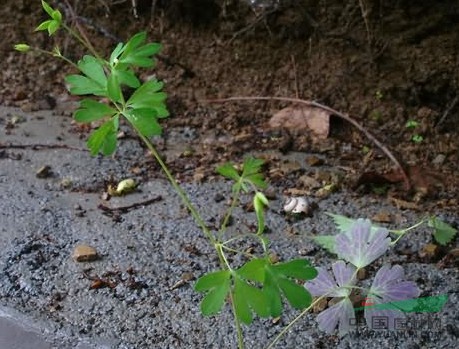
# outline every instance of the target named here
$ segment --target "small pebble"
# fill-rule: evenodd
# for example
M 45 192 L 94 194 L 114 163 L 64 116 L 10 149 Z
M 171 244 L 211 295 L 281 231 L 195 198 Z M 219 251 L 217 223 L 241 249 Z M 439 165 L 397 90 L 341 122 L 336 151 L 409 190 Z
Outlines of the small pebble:
M 77 245 L 74 249 L 72 256 L 73 259 L 77 262 L 86 262 L 93 261 L 97 259 L 98 259 L 98 254 L 95 248 L 91 246 L 81 244 L 83 245 Z
M 45 165 L 38 169 L 38 170 L 36 173 L 36 177 L 39 178 L 47 178 L 51 176 L 51 168 L 49 165 Z

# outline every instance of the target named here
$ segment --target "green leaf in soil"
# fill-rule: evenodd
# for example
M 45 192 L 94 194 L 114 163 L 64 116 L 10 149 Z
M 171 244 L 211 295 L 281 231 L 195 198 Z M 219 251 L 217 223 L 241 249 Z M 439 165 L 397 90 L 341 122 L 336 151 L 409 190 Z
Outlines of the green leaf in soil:
M 165 107 L 164 102 L 167 96 L 164 92 L 158 92 L 163 88 L 163 83 L 156 80 L 149 80 L 140 86 L 132 95 L 127 102 L 128 106 L 133 109 L 139 109 L 148 108 L 153 109 L 157 107 Z
M 118 112 L 114 109 L 103 103 L 101 103 L 91 99 L 83 99 L 80 103 L 80 108 L 74 112 L 74 119 L 78 122 L 87 123 L 99 120 L 108 116 L 112 116 Z
M 308 261 L 303 259 L 297 259 L 290 261 L 273 265 L 264 258 L 262 259 L 254 259 L 248 262 L 236 271 L 237 276 L 249 281 L 261 284 L 262 286 L 261 291 L 264 297 L 261 302 L 269 304 L 269 311 L 271 316 L 275 317 L 280 315 L 282 311 L 282 299 L 281 295 L 283 294 L 289 303 L 296 309 L 303 309 L 311 304 L 312 298 L 309 292 L 302 286 L 297 284 L 294 280 L 310 280 L 316 277 L 317 273 L 316 269 L 312 267 Z
M 133 71 L 127 70 L 116 70 L 118 78 L 120 84 L 123 84 L 128 86 L 132 88 L 136 88 L 140 87 L 141 84 L 139 80 L 136 76 Z
M 56 32 L 59 28 L 61 25 L 62 19 L 62 15 L 60 11 L 58 10 L 54 10 L 47 2 L 43 1 L 42 2 L 42 6 L 46 13 L 48 14 L 51 19 L 43 22 L 34 30 L 36 31 L 40 31 L 47 30 L 50 36 Z
M 129 65 L 147 68 L 152 68 L 155 64 L 155 60 L 151 56 L 157 54 L 161 49 L 161 45 L 157 43 L 151 43 L 142 45 L 146 39 L 146 32 L 141 32 L 136 34 L 121 48 L 117 48 L 117 52 L 111 55 L 117 57 L 119 63 L 125 65 Z M 111 61 L 115 61 L 111 57 Z
M 203 315 L 212 315 L 218 313 L 221 309 L 230 290 L 230 284 L 231 272 L 228 270 L 222 270 L 206 274 L 198 279 L 195 285 L 195 290 L 199 292 L 205 292 L 206 294 L 201 303 L 201 311 Z
M 86 55 L 78 62 L 78 66 L 84 75 L 70 75 L 65 78 L 65 81 L 70 85 L 69 92 L 75 95 L 80 95 L 93 94 L 97 96 L 107 96 L 107 79 L 102 65 L 94 56 Z
M 336 240 L 336 236 L 330 235 L 322 235 L 318 236 L 314 236 L 313 239 L 315 243 L 316 243 L 323 248 L 331 253 L 336 254 L 335 248 Z
M 162 131 L 162 127 L 158 123 L 156 117 L 156 111 L 153 109 L 143 108 L 138 109 L 133 109 L 123 113 L 123 114 L 128 120 L 135 128 L 139 132 L 144 136 L 149 137 L 155 135 L 160 135 Z
M 442 245 L 445 245 L 452 241 L 452 240 L 455 236 L 457 232 L 457 229 L 435 217 L 432 218 L 428 220 L 428 226 L 432 227 L 434 230 L 433 236 L 438 243 Z
M 271 305 L 271 316 L 276 317 L 281 315 L 282 309 L 281 295 L 282 293 L 293 308 L 300 309 L 304 309 L 310 305 L 312 301 L 312 295 L 302 286 L 297 284 L 294 280 L 300 277 L 301 280 L 310 280 L 317 276 L 317 272 L 314 268 L 310 266 L 309 262 L 301 259 L 295 260 L 275 265 L 267 265 L 266 270 L 265 281 L 263 289 L 268 298 Z
M 246 181 L 250 182 L 255 186 L 261 189 L 265 189 L 267 187 L 267 183 L 264 181 L 263 176 L 260 172 L 264 161 L 260 159 L 250 157 L 245 159 L 243 166 L 243 169 L 241 177 Z
M 265 277 L 265 267 L 268 263 L 267 258 L 254 258 L 246 263 L 235 272 L 244 279 L 260 283 L 264 283 Z
M 108 96 L 112 102 L 117 103 L 117 102 L 121 102 L 122 98 L 122 93 L 120 84 L 117 76 L 116 71 L 112 71 L 112 73 L 108 76 L 107 83 L 107 88 Z
M 118 128 L 117 125 L 117 117 L 115 117 L 110 120 L 106 122 L 93 132 L 88 139 L 87 144 L 88 147 L 92 156 L 97 155 L 100 151 L 106 156 L 110 155 L 115 151 L 117 142 L 116 133 Z
M 249 284 L 237 275 L 234 280 L 233 303 L 234 301 L 236 315 L 240 321 L 246 324 L 250 324 L 253 321 L 252 310 L 260 317 L 266 317 L 270 316 L 270 306 L 267 298 L 262 290 Z
M 221 175 L 230 179 L 235 180 L 233 181 L 238 181 L 240 177 L 238 172 L 232 163 L 228 162 L 218 167 L 217 167 L 216 171 Z
M 304 281 L 314 279 L 317 275 L 317 270 L 313 267 L 311 265 L 309 261 L 305 259 L 296 259 L 289 261 L 272 265 L 271 264 L 271 269 L 277 274 L 282 275 L 286 277 L 297 279 Z

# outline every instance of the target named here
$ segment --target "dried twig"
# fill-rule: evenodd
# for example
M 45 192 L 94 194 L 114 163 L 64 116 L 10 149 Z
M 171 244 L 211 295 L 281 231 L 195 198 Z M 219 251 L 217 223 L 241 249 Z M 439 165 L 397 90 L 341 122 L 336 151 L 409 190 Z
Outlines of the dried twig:
M 383 144 L 374 136 L 355 120 L 348 116 L 334 109 L 313 101 L 308 101 L 296 98 L 280 97 L 230 97 L 230 98 L 206 100 L 206 102 L 219 103 L 233 101 L 250 101 L 257 100 L 272 101 L 274 100 L 301 104 L 322 109 L 350 123 L 359 130 L 378 147 L 382 150 L 385 155 L 392 161 L 401 172 L 401 174 L 404 180 L 405 187 L 408 191 L 411 187 L 410 180 L 406 172 L 401 164 L 388 148 Z
M 457 94 L 453 100 L 447 108 L 440 119 L 435 126 L 436 127 L 437 127 L 442 123 L 443 123 L 446 118 L 450 112 L 455 106 L 459 100 L 459 95 Z
M 133 209 L 134 209 L 148 205 L 159 201 L 162 200 L 162 196 L 158 196 L 144 201 L 134 203 L 130 205 L 117 207 L 109 207 L 105 205 L 101 204 L 98 205 L 98 209 L 102 210 L 106 215 L 111 216 L 116 215 L 114 214 L 126 213 Z
M 0 149 L 30 149 L 35 150 L 56 149 L 65 149 L 81 151 L 88 151 L 87 149 L 75 147 L 64 144 L 18 144 L 4 143 L 0 143 Z

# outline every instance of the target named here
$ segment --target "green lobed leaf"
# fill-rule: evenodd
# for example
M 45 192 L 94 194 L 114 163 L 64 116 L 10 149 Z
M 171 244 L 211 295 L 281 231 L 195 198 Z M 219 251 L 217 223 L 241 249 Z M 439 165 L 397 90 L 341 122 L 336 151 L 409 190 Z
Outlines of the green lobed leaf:
M 107 83 L 107 90 L 108 96 L 113 103 L 121 102 L 122 98 L 122 93 L 120 84 L 117 76 L 116 71 L 114 71 L 108 76 Z
M 333 218 L 333 220 L 338 230 L 342 233 L 344 233 L 348 232 L 357 221 L 357 219 L 348 218 L 348 217 L 340 215 L 327 212 L 326 213 L 327 215 Z M 372 224 L 371 229 L 371 234 L 375 233 L 376 232 L 382 228 L 380 227 Z
M 263 189 L 267 187 L 267 183 L 264 181 L 263 176 L 260 172 L 264 161 L 260 159 L 252 158 L 254 157 L 249 157 L 244 160 L 242 174 L 241 176 L 244 182 L 250 183 L 258 188 Z M 245 183 L 243 183 L 241 188 L 245 191 L 249 191 Z
M 264 179 L 262 174 L 256 173 L 258 174 L 252 174 L 248 176 L 244 177 L 245 179 L 257 187 L 261 189 L 265 189 L 267 186 L 267 184 Z
M 51 17 L 52 17 L 54 21 L 58 22 L 60 24 L 62 19 L 62 15 L 60 11 L 58 10 L 54 10 L 51 15 Z
M 53 20 L 47 20 L 43 22 L 34 30 L 36 31 L 40 31 L 47 30 L 50 24 Z
M 228 270 L 222 270 L 210 273 L 203 276 L 198 279 L 195 285 L 195 290 L 199 292 L 207 292 L 201 303 L 201 311 L 203 315 L 212 315 L 218 313 L 221 309 L 225 301 L 227 295 L 230 290 L 230 282 L 231 272 Z
M 309 280 L 314 279 L 317 275 L 317 270 L 313 267 L 311 265 L 309 261 L 305 259 L 295 259 L 290 261 L 276 264 L 269 267 L 278 275 L 282 275 L 286 277 L 302 280 Z
M 87 123 L 99 120 L 107 116 L 113 116 L 117 111 L 109 106 L 103 103 L 101 103 L 91 99 L 83 99 L 80 103 L 80 108 L 74 112 L 74 119 L 78 122 Z
M 53 20 L 49 22 L 47 29 L 50 36 L 56 32 L 59 28 L 61 23 L 59 21 Z
M 89 55 L 85 55 L 78 63 L 79 69 L 90 79 L 94 81 L 103 88 L 105 88 L 107 83 L 107 79 L 104 70 L 103 65 L 98 59 L 93 56 Z
M 238 181 L 240 177 L 238 172 L 232 163 L 228 162 L 218 167 L 217 167 L 216 171 L 221 175 L 230 179 L 232 179 L 236 181 Z
M 277 279 L 277 283 L 282 292 L 292 307 L 296 309 L 303 309 L 309 306 L 312 302 L 312 297 L 310 293 L 306 290 L 304 286 L 296 284 L 296 283 L 286 278 L 280 277 Z
M 162 131 L 162 127 L 158 123 L 156 117 L 156 113 L 154 109 L 143 108 L 145 109 L 133 109 L 123 113 L 123 114 L 128 120 L 135 128 L 139 132 L 144 136 L 149 137 L 155 135 L 160 135 Z
M 78 62 L 78 66 L 85 76 L 81 75 L 70 75 L 65 78 L 65 80 L 70 86 L 69 91 L 73 94 L 78 95 L 93 94 L 99 96 L 107 96 L 107 80 L 102 63 L 98 61 L 94 56 L 86 55 Z
M 242 176 L 248 176 L 250 175 L 259 173 L 264 162 L 263 160 L 254 158 L 253 157 L 249 157 L 244 160 L 243 167 L 243 171 Z
M 134 109 L 147 108 L 153 108 L 157 106 L 163 106 L 167 95 L 162 92 L 158 92 L 163 88 L 163 83 L 156 80 L 149 80 L 140 86 L 132 95 L 127 102 L 127 105 Z
M 246 324 L 250 324 L 253 321 L 252 310 L 261 317 L 268 317 L 270 314 L 270 306 L 266 297 L 262 290 L 249 284 L 237 276 L 234 281 L 233 302 L 234 302 L 236 315 L 240 321 Z
M 265 278 L 265 282 L 263 286 L 263 292 L 270 306 L 270 315 L 273 317 L 279 317 L 282 312 L 282 304 L 280 291 L 277 282 L 272 273 L 267 272 Z
M 430 219 L 429 218 L 428 225 L 433 228 L 434 228 L 434 232 L 433 235 L 435 239 L 438 243 L 442 245 L 446 245 L 453 240 L 457 232 L 457 229 L 435 217 L 434 217 Z
M 114 130 L 113 132 L 109 132 L 106 136 L 104 141 L 102 145 L 101 151 L 104 156 L 108 156 L 112 155 L 115 152 L 117 143 L 117 134 Z
M 104 155 L 111 155 L 114 151 L 116 147 L 116 134 L 117 130 L 115 117 L 103 124 L 91 134 L 87 141 L 87 145 L 90 151 L 90 154 L 93 156 L 97 155 L 101 150 Z
M 336 240 L 336 236 L 330 235 L 321 235 L 319 236 L 314 236 L 313 238 L 314 242 L 326 250 L 334 254 L 336 254 L 335 248 Z
M 159 118 L 166 118 L 170 115 L 168 110 L 166 106 L 163 104 L 164 105 L 160 105 L 152 107 L 156 112 L 156 117 Z
M 214 272 L 208 273 L 200 277 L 197 281 L 194 288 L 198 292 L 204 292 L 216 287 L 228 279 L 228 281 L 232 273 L 228 270 L 219 270 Z
M 120 59 L 120 63 L 125 63 L 136 66 L 145 68 L 149 68 L 155 66 L 155 60 L 150 57 L 160 51 L 161 45 L 156 43 L 152 43 L 143 46 L 137 49 L 129 55 L 125 57 Z
M 117 74 L 118 78 L 120 84 L 123 84 L 128 86 L 132 88 L 138 88 L 141 84 L 139 80 L 136 76 L 133 71 L 127 70 L 126 71 L 122 70 L 117 70 Z
M 234 283 L 233 299 L 235 311 L 237 318 L 242 322 L 246 324 L 250 324 L 253 319 L 252 312 L 248 303 L 248 298 L 244 291 L 245 282 L 239 278 L 235 278 Z
M 122 43 L 118 43 L 114 50 L 112 52 L 110 56 L 110 57 L 109 61 L 110 65 L 114 66 L 115 65 L 115 61 L 118 60 L 119 55 L 122 53 L 124 46 L 124 44 Z
M 239 268 L 236 272 L 238 275 L 247 280 L 263 283 L 265 279 L 265 267 L 268 263 L 267 258 L 254 258 Z
M 42 6 L 42 7 L 48 15 L 52 18 L 53 16 L 54 9 L 46 2 L 42 0 L 41 2 Z
M 139 46 L 144 42 L 145 42 L 147 36 L 146 32 L 139 32 L 132 36 L 124 46 L 122 52 L 121 58 L 124 58 L 129 55 Z
M 69 75 L 65 77 L 66 84 L 69 84 L 69 90 L 71 94 L 78 95 L 84 95 L 93 94 L 97 96 L 106 96 L 106 87 L 100 85 L 96 82 L 86 77 L 81 75 L 77 75 L 73 74 L 74 75 Z

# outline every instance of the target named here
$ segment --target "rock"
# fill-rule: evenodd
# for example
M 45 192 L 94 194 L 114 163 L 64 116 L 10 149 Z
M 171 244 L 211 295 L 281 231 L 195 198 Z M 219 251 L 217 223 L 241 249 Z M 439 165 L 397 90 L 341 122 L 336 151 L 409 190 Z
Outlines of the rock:
M 437 165 L 439 166 L 443 164 L 446 158 L 447 157 L 443 154 L 439 154 L 432 160 L 432 164 Z
M 307 157 L 306 160 L 305 160 L 308 165 L 312 167 L 315 166 L 320 166 L 324 164 L 324 160 L 314 155 Z
M 91 246 L 82 244 L 81 245 L 77 245 L 74 249 L 72 256 L 73 259 L 77 262 L 87 262 L 97 260 L 99 256 L 95 248 Z
M 51 167 L 48 165 L 44 165 L 46 166 L 43 166 L 37 170 L 36 175 L 37 178 L 47 178 L 51 176 L 52 172 L 51 171 Z
M 308 106 L 304 106 L 300 107 L 288 107 L 281 110 L 274 114 L 269 121 L 270 128 L 275 129 L 286 129 L 297 134 L 308 130 L 311 130 L 315 136 L 321 139 L 326 139 L 329 133 L 330 117 L 330 113 L 320 108 Z

